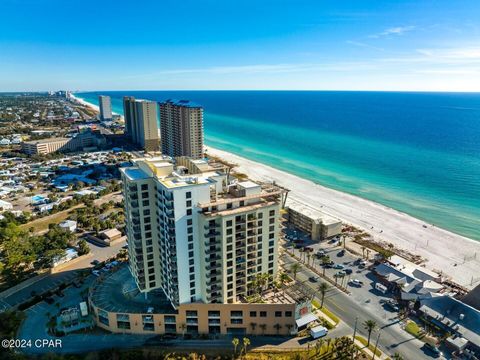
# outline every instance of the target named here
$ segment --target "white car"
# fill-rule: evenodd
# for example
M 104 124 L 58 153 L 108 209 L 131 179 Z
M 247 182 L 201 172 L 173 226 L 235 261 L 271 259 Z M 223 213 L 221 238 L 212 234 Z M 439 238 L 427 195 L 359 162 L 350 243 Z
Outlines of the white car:
M 363 282 L 357 279 L 352 279 L 349 281 L 351 285 L 355 286 L 360 287 L 363 285 Z
M 97 270 L 92 270 L 92 274 L 95 276 L 99 276 L 100 274 L 101 273 Z

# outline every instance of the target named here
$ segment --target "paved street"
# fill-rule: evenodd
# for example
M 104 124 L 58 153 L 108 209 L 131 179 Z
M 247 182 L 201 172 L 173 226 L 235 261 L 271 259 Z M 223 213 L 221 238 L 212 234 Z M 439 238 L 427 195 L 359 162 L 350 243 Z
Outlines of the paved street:
M 340 263 L 354 270 L 350 278 L 357 278 L 365 284 L 361 287 L 347 287 L 352 294 L 348 295 L 334 287 L 330 289 L 325 297 L 325 306 L 339 317 L 350 328 L 348 332 L 352 335 L 356 317 L 358 317 L 357 333 L 367 338 L 368 334 L 361 324 L 366 320 L 375 320 L 381 331 L 379 346 L 380 350 L 391 355 L 398 352 L 408 359 L 426 359 L 430 358 L 420 349 L 424 343 L 407 333 L 400 327 L 400 323 L 395 313 L 384 308 L 379 302 L 385 296 L 373 288 L 374 277 L 368 270 L 352 265 L 356 257 L 347 252 L 341 258 L 337 255 L 342 248 L 326 244 L 316 244 L 315 248 L 323 248 L 335 263 Z M 316 291 L 319 283 L 312 283 L 309 278 L 316 275 L 310 270 L 303 266 L 297 275 L 297 280 Z M 287 254 L 283 254 L 282 259 L 287 270 L 296 260 Z M 327 274 L 331 275 L 340 270 L 327 269 Z M 376 341 L 377 333 L 373 333 L 372 342 Z M 322 269 L 317 262 L 318 270 Z M 299 254 L 298 249 L 295 254 Z

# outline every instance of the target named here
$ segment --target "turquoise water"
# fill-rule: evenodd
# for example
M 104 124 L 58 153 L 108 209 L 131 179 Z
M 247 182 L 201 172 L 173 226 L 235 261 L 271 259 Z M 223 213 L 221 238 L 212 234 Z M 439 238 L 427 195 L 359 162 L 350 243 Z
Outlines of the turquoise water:
M 122 113 L 121 96 L 128 95 L 160 101 L 170 98 L 186 98 L 203 104 L 205 109 L 205 138 L 207 145 L 237 154 L 311 180 L 322 185 L 362 197 L 388 206 L 452 231 L 480 241 L 480 94 L 417 93 L 339 92 L 286 92 L 256 91 L 240 92 L 234 91 L 196 92 L 132 91 L 128 92 L 102 92 L 111 96 L 114 111 Z M 99 93 L 79 93 L 79 97 L 96 104 Z

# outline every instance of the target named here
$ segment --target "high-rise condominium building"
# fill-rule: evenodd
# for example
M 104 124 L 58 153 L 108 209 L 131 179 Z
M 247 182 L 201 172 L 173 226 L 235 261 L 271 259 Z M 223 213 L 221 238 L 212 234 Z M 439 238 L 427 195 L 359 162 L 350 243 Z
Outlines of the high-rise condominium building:
M 100 116 L 101 120 L 111 120 L 112 118 L 111 98 L 108 96 L 99 96 L 99 102 Z
M 186 100 L 168 100 L 160 104 L 160 125 L 162 141 L 162 153 L 173 157 L 186 156 L 198 159 L 203 157 L 203 108 L 199 105 Z
M 146 151 L 158 151 L 159 147 L 158 120 L 157 103 L 153 101 L 141 100 L 137 100 L 133 97 L 124 97 L 123 101 L 125 125 L 126 131 L 132 142 L 142 147 Z
M 205 160 L 194 160 L 196 169 L 202 169 L 200 173 L 188 174 L 185 166 L 174 167 L 172 163 L 161 158 L 136 160 L 135 166 L 121 169 L 125 198 L 127 238 L 131 272 L 140 291 L 147 292 L 161 288 L 175 307 L 193 302 L 214 303 L 235 303 L 247 296 L 249 289 L 248 284 L 259 274 L 269 274 L 273 277 L 277 274 L 280 203 L 285 190 L 272 185 L 260 185 L 250 181 L 228 183 L 227 176 L 223 169 L 197 163 Z

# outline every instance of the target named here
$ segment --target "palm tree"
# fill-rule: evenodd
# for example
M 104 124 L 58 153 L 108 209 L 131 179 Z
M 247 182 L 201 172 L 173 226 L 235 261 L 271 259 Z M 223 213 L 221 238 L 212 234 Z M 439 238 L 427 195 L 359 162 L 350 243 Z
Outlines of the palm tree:
M 282 325 L 278 323 L 277 322 L 274 326 L 275 330 L 276 328 L 277 334 L 278 336 L 279 334 L 279 332 L 282 327 Z
M 399 353 L 395 353 L 392 358 L 394 360 L 404 360 L 404 359 Z
M 365 253 L 366 247 L 364 246 L 361 247 L 362 253 L 362 258 L 365 258 Z
M 307 256 L 307 261 L 308 259 L 307 264 L 309 267 L 310 263 L 311 255 L 309 252 L 305 255 Z
M 320 339 L 316 341 L 315 346 L 316 355 L 319 355 L 321 351 L 324 341 L 323 339 Z
M 236 356 L 237 347 L 239 344 L 239 339 L 237 338 L 233 338 L 232 341 L 232 343 L 234 347 L 234 351 L 233 358 L 237 357 Z
M 250 340 L 248 338 L 244 337 L 243 340 L 243 350 L 245 357 L 247 354 L 247 348 L 250 344 Z
M 369 255 L 371 251 L 370 249 L 366 249 L 367 257 L 366 255 L 366 260 L 370 259 L 369 258 Z
M 281 272 L 279 276 L 279 279 L 282 285 L 286 283 L 287 282 L 289 278 L 287 274 L 285 272 Z
M 318 285 L 318 288 L 317 288 L 321 295 L 321 308 L 323 308 L 324 300 L 325 295 L 329 288 L 329 285 L 326 283 L 323 282 Z
M 267 325 L 265 324 L 260 324 L 259 326 L 262 330 L 262 335 L 264 335 L 266 330 Z
M 291 328 L 292 330 L 293 326 L 292 324 L 287 324 L 286 326 L 288 330 L 289 333 L 291 333 Z
M 257 323 L 253 322 L 252 323 L 251 321 L 250 326 L 252 329 L 252 333 L 254 333 L 257 325 Z
M 299 272 L 300 266 L 298 263 L 295 263 L 291 265 L 290 269 L 293 273 L 294 278 L 296 281 L 296 277 L 298 270 Z
M 371 333 L 376 329 L 377 325 L 377 323 L 373 320 L 366 320 L 364 323 L 364 327 L 366 331 L 367 330 L 368 333 L 367 348 L 370 344 Z

